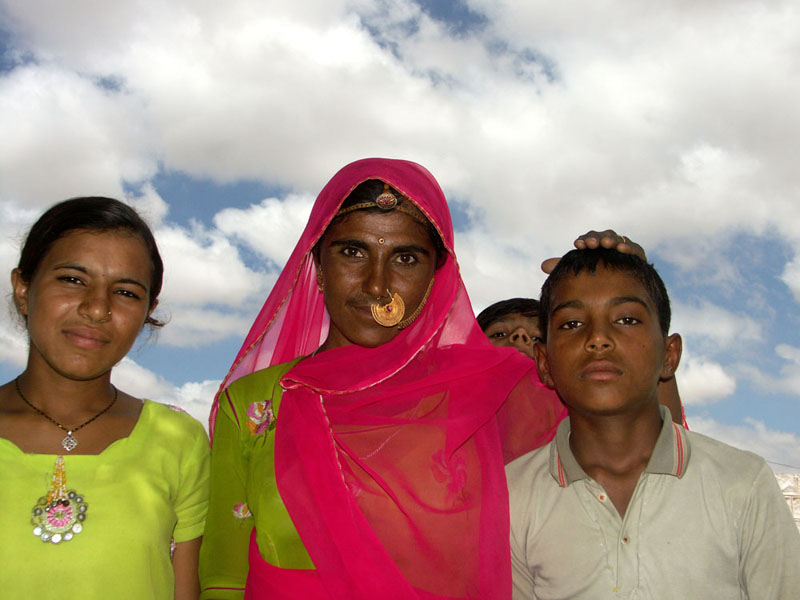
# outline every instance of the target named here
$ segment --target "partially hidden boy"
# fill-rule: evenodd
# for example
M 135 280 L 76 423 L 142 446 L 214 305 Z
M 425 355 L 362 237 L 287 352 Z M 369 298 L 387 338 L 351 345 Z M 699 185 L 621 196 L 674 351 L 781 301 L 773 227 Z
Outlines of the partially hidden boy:
M 536 344 L 536 357 L 542 381 L 556 389 L 569 411 L 552 443 L 507 465 L 510 494 L 512 564 L 515 599 L 751 599 L 800 599 L 800 536 L 772 472 L 763 459 L 673 424 L 666 409 L 658 407 L 657 388 L 660 379 L 671 377 L 681 358 L 681 337 L 669 334 L 670 308 L 666 288 L 654 268 L 636 256 L 600 248 L 592 250 L 574 250 L 563 257 L 542 288 L 540 319 L 545 342 Z

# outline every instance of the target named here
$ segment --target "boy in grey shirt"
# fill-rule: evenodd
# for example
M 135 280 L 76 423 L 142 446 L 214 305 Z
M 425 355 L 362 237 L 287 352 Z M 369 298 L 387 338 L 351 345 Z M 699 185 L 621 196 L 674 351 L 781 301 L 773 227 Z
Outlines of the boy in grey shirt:
M 800 537 L 772 473 L 764 460 L 673 424 L 666 409 L 658 407 L 658 380 L 672 376 L 681 356 L 681 336 L 669 335 L 670 307 L 665 286 L 653 267 L 636 256 L 600 248 L 572 251 L 563 257 L 542 288 L 540 320 L 545 343 L 535 345 L 541 380 L 556 389 L 570 412 L 551 444 L 517 459 L 507 467 L 510 498 L 514 599 L 577 598 L 800 599 Z

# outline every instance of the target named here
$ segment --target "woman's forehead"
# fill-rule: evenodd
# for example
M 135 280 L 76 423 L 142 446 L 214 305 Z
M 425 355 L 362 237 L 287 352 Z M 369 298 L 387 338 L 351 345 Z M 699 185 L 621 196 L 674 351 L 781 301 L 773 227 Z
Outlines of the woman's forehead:
M 403 239 L 414 240 L 415 243 L 433 246 L 430 236 L 424 226 L 410 216 L 398 211 L 383 211 L 379 212 L 364 210 L 359 210 L 343 215 L 332 222 L 322 239 L 329 242 L 336 238 L 382 237 L 386 242 L 390 239 L 398 240 Z

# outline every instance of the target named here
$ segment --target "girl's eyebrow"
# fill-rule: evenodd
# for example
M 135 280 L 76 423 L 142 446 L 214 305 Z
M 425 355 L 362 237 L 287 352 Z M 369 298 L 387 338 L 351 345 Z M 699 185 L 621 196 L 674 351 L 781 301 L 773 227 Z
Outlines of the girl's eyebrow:
M 53 270 L 74 270 L 90 276 L 89 270 L 83 266 L 70 263 L 64 263 L 62 264 L 58 264 L 53 267 Z M 114 282 L 119 283 L 135 285 L 143 289 L 143 291 L 148 292 L 147 286 L 137 280 L 130 278 L 120 278 Z

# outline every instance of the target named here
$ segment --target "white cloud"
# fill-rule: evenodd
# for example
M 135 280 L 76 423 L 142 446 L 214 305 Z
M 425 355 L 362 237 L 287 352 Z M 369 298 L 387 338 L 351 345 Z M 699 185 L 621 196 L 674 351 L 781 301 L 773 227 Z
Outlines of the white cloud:
M 177 347 L 196 348 L 233 336 L 243 339 L 254 319 L 254 314 L 242 314 L 228 310 L 199 309 L 186 306 L 182 306 L 170 311 L 171 315 L 166 326 L 158 332 L 158 342 Z
M 741 345 L 748 342 L 761 342 L 764 336 L 763 326 L 750 316 L 728 310 L 707 300 L 694 303 L 673 302 L 673 330 L 681 333 L 686 345 L 694 350 L 698 349 L 705 353 L 724 353 L 729 356 Z
M 9 319 L 5 319 L 0 320 L 0 362 L 9 364 L 17 369 L 21 369 L 25 367 L 28 355 L 28 342 L 21 323 L 17 323 L 16 316 L 11 314 L 11 310 L 9 307 Z
M 0 129 L 5 139 L 14 141 L 0 145 L 0 200 L 44 208 L 65 198 L 82 195 L 99 195 L 122 196 L 122 180 L 138 181 L 155 174 L 156 166 L 148 140 L 151 136 L 146 125 L 147 118 L 139 99 L 122 91 L 112 91 L 98 86 L 90 77 L 53 65 L 28 64 L 0 77 Z
M 197 307 L 212 303 L 236 308 L 245 305 L 255 297 L 263 296 L 267 282 L 263 274 L 247 268 L 241 258 L 235 245 L 218 231 L 207 229 L 197 223 L 192 231 L 175 226 L 162 227 L 156 230 L 155 235 L 165 265 L 164 286 L 162 294 L 163 308 L 169 309 L 172 305 L 183 307 Z
M 169 206 L 154 188 L 152 184 L 148 182 L 143 185 L 138 195 L 129 195 L 126 200 L 140 215 L 147 223 L 153 231 L 162 224 L 169 211 Z
M 780 393 L 792 396 L 800 396 L 800 388 L 797 387 L 800 380 L 800 348 L 786 344 L 780 344 L 775 347 L 775 354 L 784 361 L 777 372 L 770 372 L 750 364 L 742 364 L 739 369 L 741 373 L 752 381 L 754 386 L 766 393 Z
M 215 225 L 225 235 L 241 241 L 262 256 L 271 260 L 281 268 L 288 259 L 307 222 L 314 199 L 312 196 L 290 194 L 283 200 L 269 198 L 247 209 L 227 208 L 217 213 L 214 218 Z
M 684 353 L 677 375 L 681 398 L 685 406 L 705 405 L 713 403 L 733 394 L 736 388 L 736 379 L 720 364 L 703 357 L 695 357 Z
M 769 429 L 760 421 L 753 419 L 746 419 L 746 425 L 724 425 L 710 418 L 699 416 L 694 416 L 690 411 L 687 417 L 690 429 L 739 448 L 753 452 L 770 461 L 770 465 L 775 472 L 783 473 L 790 472 L 800 472 L 800 438 L 797 434 Z
M 200 382 L 188 382 L 180 386 L 176 386 L 162 377 L 138 364 L 130 358 L 126 358 L 112 371 L 112 382 L 122 390 L 136 397 L 148 399 L 177 406 L 185 410 L 207 427 L 208 416 L 213 399 L 220 384 L 219 380 L 208 380 Z

